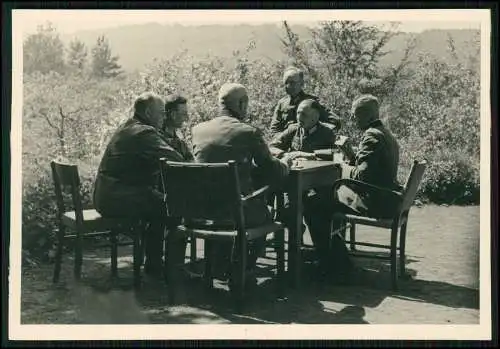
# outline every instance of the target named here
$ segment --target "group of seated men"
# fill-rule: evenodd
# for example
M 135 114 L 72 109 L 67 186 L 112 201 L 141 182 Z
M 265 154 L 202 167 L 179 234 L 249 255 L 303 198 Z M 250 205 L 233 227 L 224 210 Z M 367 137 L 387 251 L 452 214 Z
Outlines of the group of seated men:
M 176 132 L 188 118 L 187 100 L 178 94 L 163 99 L 155 93 L 147 92 L 135 99 L 133 116 L 121 125 L 112 137 L 101 160 L 94 188 L 94 205 L 103 216 L 119 216 L 136 217 L 148 222 L 146 237 L 146 256 L 145 273 L 152 275 L 162 275 L 163 237 L 168 219 L 164 201 L 164 194 L 159 187 L 159 158 L 165 158 L 171 161 L 213 163 L 235 160 L 240 168 L 240 183 L 243 194 L 249 193 L 266 184 L 274 185 L 282 182 L 295 158 L 314 158 L 314 151 L 320 149 L 332 149 L 342 121 L 320 104 L 317 97 L 305 93 L 303 72 L 292 66 L 285 71 L 283 81 L 287 95 L 277 103 L 271 123 L 272 141 L 267 144 L 261 130 L 246 122 L 249 99 L 246 88 L 238 83 L 227 83 L 221 87 L 218 95 L 219 113 L 210 120 L 197 124 L 192 129 L 192 147 L 178 137 Z M 379 102 L 373 95 L 362 95 L 352 103 L 352 116 L 363 133 L 354 162 L 341 164 L 342 176 L 355 179 L 391 189 L 399 188 L 396 179 L 399 156 L 398 143 L 379 118 Z M 316 188 L 304 194 L 304 217 L 316 251 L 322 275 L 333 275 L 339 269 L 332 262 L 335 254 L 330 247 L 331 226 L 340 223 L 333 221 L 333 212 L 351 212 L 383 217 L 395 203 L 381 202 L 375 197 L 343 185 L 335 196 L 331 187 Z M 268 207 L 269 201 L 247 207 L 244 213 L 247 227 L 258 226 L 273 219 Z M 216 266 L 229 277 L 232 244 L 218 246 Z M 251 244 L 248 259 L 248 267 L 254 269 L 257 259 L 265 249 L 265 237 Z M 168 257 L 183 260 L 187 241 L 181 238 L 176 249 L 179 255 Z M 289 223 L 291 216 L 285 214 L 283 221 Z M 289 204 L 285 196 L 285 212 Z

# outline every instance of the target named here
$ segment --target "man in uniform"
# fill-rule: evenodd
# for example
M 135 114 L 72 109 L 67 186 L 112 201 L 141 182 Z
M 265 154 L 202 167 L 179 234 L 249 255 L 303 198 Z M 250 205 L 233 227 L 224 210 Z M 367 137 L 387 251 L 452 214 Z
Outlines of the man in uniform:
M 354 179 L 391 190 L 402 190 L 397 181 L 397 173 L 399 161 L 399 144 L 392 134 L 384 125 L 379 118 L 379 102 L 375 96 L 367 94 L 361 96 L 354 101 L 352 107 L 352 114 L 358 127 L 364 132 L 356 154 L 354 165 L 342 164 L 342 177 Z M 396 197 L 368 191 L 358 188 L 354 184 L 341 186 L 337 191 L 338 199 L 336 210 L 343 211 L 380 218 L 387 218 L 400 202 Z
M 209 163 L 226 162 L 234 159 L 238 165 L 240 177 L 240 184 L 243 194 L 248 194 L 257 189 L 253 174 L 258 174 L 260 178 L 266 178 L 267 184 L 288 175 L 288 165 L 272 156 L 260 130 L 244 122 L 247 113 L 248 99 L 246 88 L 242 85 L 234 83 L 227 83 L 222 86 L 218 94 L 220 112 L 214 119 L 196 125 L 192 130 L 193 151 L 196 161 Z M 271 220 L 272 218 L 265 201 L 255 201 L 253 205 L 247 206 L 244 213 L 247 227 L 257 226 Z M 248 268 L 254 268 L 259 254 L 265 245 L 265 237 L 259 241 L 255 241 L 248 260 Z M 219 263 L 230 266 L 231 245 L 219 246 Z
M 161 132 L 165 117 L 165 104 L 161 97 L 151 92 L 142 93 L 135 101 L 133 117 L 124 122 L 117 130 L 108 144 L 98 169 L 93 196 L 95 208 L 103 217 L 133 217 L 149 222 L 146 234 L 146 256 L 145 273 L 155 276 L 163 275 L 162 260 L 163 246 L 162 242 L 167 214 L 162 192 L 159 188 L 159 159 L 163 157 L 173 161 L 186 161 L 185 156 L 177 149 L 166 141 Z
M 320 115 L 323 109 L 316 99 L 305 99 L 298 105 L 297 112 L 297 123 L 292 124 L 284 131 L 276 136 L 274 140 L 270 143 L 271 151 L 277 157 L 294 159 L 298 158 L 311 159 L 315 158 L 314 151 L 321 149 L 332 149 L 335 141 L 337 131 L 330 125 L 319 121 Z M 304 217 L 310 232 L 311 236 L 320 264 L 321 270 L 326 273 L 331 267 L 329 257 L 329 239 L 331 227 L 333 194 L 331 187 L 322 187 L 311 190 L 303 195 L 304 209 Z M 288 200 L 285 203 L 288 209 Z
M 188 119 L 187 104 L 187 99 L 182 96 L 175 94 L 166 96 L 165 101 L 165 118 L 162 130 L 163 135 L 167 143 L 169 144 L 181 154 L 185 161 L 193 161 L 194 159 L 190 148 L 185 141 L 178 137 L 177 132 Z
M 271 132 L 273 136 L 285 130 L 289 124 L 295 123 L 297 120 L 297 107 L 303 100 L 308 99 L 318 100 L 318 97 L 308 94 L 303 91 L 304 83 L 304 75 L 302 71 L 295 67 L 289 67 L 284 71 L 283 81 L 287 95 L 281 99 L 279 101 L 275 107 L 271 123 Z M 331 123 L 338 131 L 342 125 L 339 117 L 331 113 L 323 106 L 319 103 L 319 120 L 323 122 Z

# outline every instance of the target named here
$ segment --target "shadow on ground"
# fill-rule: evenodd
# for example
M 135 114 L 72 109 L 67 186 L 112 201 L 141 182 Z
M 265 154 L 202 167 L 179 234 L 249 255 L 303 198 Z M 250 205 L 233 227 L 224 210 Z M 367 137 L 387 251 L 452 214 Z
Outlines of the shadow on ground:
M 33 288 L 31 296 L 23 296 L 23 308 L 33 306 L 41 302 L 45 308 L 38 311 L 46 312 L 45 316 L 23 313 L 23 323 L 54 323 L 119 324 L 143 323 L 164 324 L 174 323 L 247 324 L 365 324 L 369 322 L 365 318 L 366 308 L 376 308 L 388 297 L 414 302 L 429 303 L 447 307 L 479 309 L 479 294 L 478 290 L 442 282 L 416 279 L 416 270 L 407 269 L 409 277 L 401 279 L 398 292 L 392 291 L 390 281 L 390 269 L 385 261 L 362 259 L 355 259 L 363 272 L 355 285 L 342 286 L 316 280 L 314 264 L 306 262 L 303 271 L 303 283 L 300 289 L 287 288 L 285 297 L 277 298 L 273 254 L 259 260 L 258 285 L 249 291 L 244 311 L 238 314 L 234 311 L 227 285 L 216 279 L 214 289 L 207 290 L 199 279 L 185 276 L 178 286 L 180 296 L 174 306 L 170 304 L 167 296 L 168 286 L 163 280 L 144 277 L 141 289 L 137 291 L 132 290 L 132 261 L 127 251 L 122 251 L 119 266 L 119 279 L 110 280 L 109 257 L 101 251 L 90 251 L 85 255 L 84 266 L 85 273 L 81 283 L 76 284 L 71 274 L 72 257 L 66 255 L 63 279 L 59 285 L 52 285 L 50 279 L 53 265 L 46 265 L 39 270 L 37 285 Z M 418 263 L 418 258 L 410 256 L 406 264 Z M 195 269 L 202 270 L 202 260 L 195 264 Z
M 136 292 L 132 287 L 131 248 L 120 248 L 119 278 L 111 282 L 109 250 L 97 250 L 89 246 L 85 250 L 82 281 L 75 284 L 72 274 L 72 253 L 65 253 L 60 283 L 52 285 L 53 264 L 41 264 L 37 266 L 23 266 L 21 290 L 21 322 L 25 324 L 194 324 L 202 323 L 219 324 L 365 324 L 369 322 L 384 323 L 479 323 L 479 207 L 466 208 L 456 207 L 451 209 L 433 206 L 414 210 L 409 231 L 408 257 L 406 261 L 408 277 L 401 279 L 398 292 L 391 289 L 389 264 L 385 261 L 356 258 L 356 263 L 364 270 L 356 285 L 343 286 L 317 281 L 315 268 L 306 252 L 301 289 L 295 290 L 287 287 L 286 298 L 277 298 L 274 277 L 274 254 L 270 252 L 259 261 L 258 286 L 250 291 L 245 310 L 238 315 L 233 309 L 227 286 L 217 281 L 213 290 L 206 290 L 200 281 L 185 278 L 181 286 L 179 304 L 170 305 L 167 296 L 168 287 L 163 280 L 144 278 L 142 288 Z M 382 242 L 386 235 L 375 235 L 373 231 L 359 229 L 358 238 L 365 237 L 377 243 Z

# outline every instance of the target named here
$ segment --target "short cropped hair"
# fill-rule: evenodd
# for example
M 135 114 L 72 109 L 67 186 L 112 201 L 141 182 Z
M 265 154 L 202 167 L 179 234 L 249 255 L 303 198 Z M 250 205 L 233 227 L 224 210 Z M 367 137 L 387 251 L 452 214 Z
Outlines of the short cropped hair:
M 184 97 L 180 95 L 176 94 L 170 94 L 172 95 L 168 95 L 165 99 L 165 111 L 166 115 L 168 115 L 180 105 L 182 104 L 186 104 L 188 100 Z
M 299 76 L 303 81 L 304 79 L 304 71 L 299 68 L 294 66 L 290 66 L 286 68 L 283 74 L 283 76 L 289 75 L 288 74 L 293 72 L 299 75 Z
M 303 103 L 307 103 L 310 107 L 318 112 L 318 114 L 319 116 L 322 110 L 320 103 L 315 99 L 310 98 L 306 99 L 302 100 L 299 105 Z
M 366 94 L 361 96 L 354 101 L 352 105 L 352 112 L 353 114 L 357 111 L 362 113 L 364 115 L 370 115 L 374 117 L 379 118 L 379 103 L 378 98 L 370 94 Z
M 144 115 L 148 107 L 156 100 L 160 99 L 160 98 L 156 93 L 147 91 L 143 93 L 138 96 L 134 102 L 134 114 L 143 115 Z
M 248 96 L 246 88 L 242 84 L 236 83 L 226 83 L 221 86 L 218 95 L 218 99 L 219 105 L 227 107 L 238 100 L 245 96 Z

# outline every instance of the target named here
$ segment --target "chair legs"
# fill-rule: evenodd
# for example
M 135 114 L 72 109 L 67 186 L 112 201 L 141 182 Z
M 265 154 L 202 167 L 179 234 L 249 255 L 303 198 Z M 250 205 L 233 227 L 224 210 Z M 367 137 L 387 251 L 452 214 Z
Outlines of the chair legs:
M 76 230 L 75 252 L 74 274 L 75 279 L 78 281 L 81 279 L 81 275 L 83 259 L 83 231 L 81 231 L 81 229 L 77 227 Z
M 397 220 L 391 229 L 391 239 L 390 254 L 391 276 L 393 290 L 397 291 L 398 287 L 397 282 L 398 282 L 397 261 L 397 252 L 398 254 L 397 247 L 398 227 Z
M 353 223 L 351 223 L 350 230 L 350 239 L 349 237 L 350 243 L 350 249 L 351 251 L 355 251 L 356 249 L 356 243 L 355 245 L 356 239 L 356 225 Z
M 143 257 L 142 251 L 141 240 L 141 234 L 137 231 L 137 227 L 134 227 L 133 236 L 133 272 L 134 286 L 137 290 L 141 285 L 141 266 L 142 264 L 141 257 Z
M 205 285 L 206 289 L 212 289 L 213 287 L 212 265 L 213 251 L 213 242 L 209 240 L 205 240 L 204 245 L 205 243 L 204 254 L 205 254 L 204 259 L 204 271 L 203 278 Z M 193 238 L 191 238 L 191 249 L 193 245 L 193 240 L 196 240 Z
M 246 269 L 248 249 L 247 243 L 246 239 L 240 239 L 236 238 L 236 248 L 233 249 L 232 268 L 230 284 L 230 289 L 235 303 L 235 307 L 238 312 L 242 312 L 244 307 L 245 289 L 246 273 Z
M 195 237 L 191 237 L 190 240 L 190 262 L 193 267 L 197 259 L 197 240 Z
M 276 250 L 277 258 L 277 289 L 279 298 L 284 296 L 284 288 L 285 282 L 284 278 L 285 274 L 285 260 L 284 237 L 284 228 L 275 233 Z
M 399 245 L 400 249 L 399 261 L 400 265 L 400 276 L 405 278 L 406 274 L 406 256 L 405 252 L 406 238 L 407 222 L 406 222 L 401 226 L 400 237 L 400 241 Z
M 57 283 L 59 280 L 61 268 L 64 243 L 65 227 L 61 224 L 59 227 L 57 234 L 57 247 L 55 259 L 55 264 L 53 278 L 53 283 Z
M 118 271 L 118 266 L 117 268 L 118 260 L 118 243 L 117 236 L 118 238 L 118 233 L 117 231 L 113 229 L 110 233 L 111 251 L 111 273 L 113 278 L 117 277 Z
M 165 260 L 166 277 L 168 281 L 167 291 L 168 293 L 168 299 L 170 304 L 175 304 L 177 300 L 177 291 L 180 285 L 182 287 L 182 281 L 180 277 L 182 267 L 185 261 L 185 254 L 186 246 L 183 239 L 181 239 L 177 234 L 176 228 L 168 230 L 165 242 L 166 259 Z M 179 248 L 181 242 L 182 249 Z

